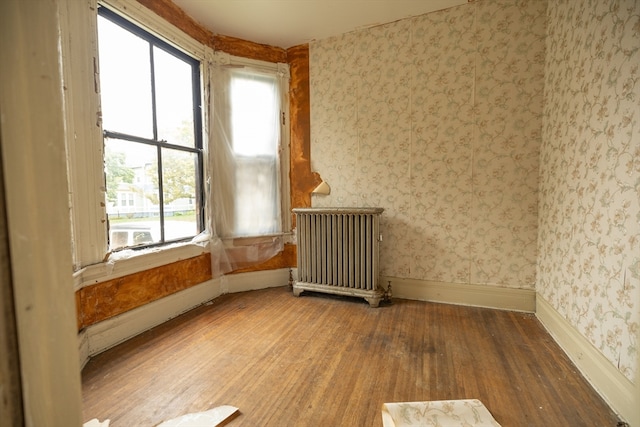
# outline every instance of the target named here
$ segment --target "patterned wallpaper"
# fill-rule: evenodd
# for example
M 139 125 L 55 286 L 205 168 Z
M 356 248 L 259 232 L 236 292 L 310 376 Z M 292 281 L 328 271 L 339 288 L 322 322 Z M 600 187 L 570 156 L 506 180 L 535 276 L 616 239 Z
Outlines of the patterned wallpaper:
M 545 71 L 545 101 L 541 155 L 539 231 L 538 292 L 616 366 L 628 378 L 633 381 L 638 353 L 637 333 L 639 325 L 640 274 L 640 3 L 636 0 L 606 1 L 600 0 L 556 0 L 549 2 L 547 52 Z
M 330 196 L 313 196 L 313 206 L 379 206 L 385 209 L 382 219 L 384 238 L 381 249 L 382 275 L 425 280 L 533 289 L 536 281 L 538 173 L 542 123 L 546 18 L 546 1 L 481 0 L 461 6 L 315 42 L 310 45 L 311 124 L 311 165 L 333 189 Z

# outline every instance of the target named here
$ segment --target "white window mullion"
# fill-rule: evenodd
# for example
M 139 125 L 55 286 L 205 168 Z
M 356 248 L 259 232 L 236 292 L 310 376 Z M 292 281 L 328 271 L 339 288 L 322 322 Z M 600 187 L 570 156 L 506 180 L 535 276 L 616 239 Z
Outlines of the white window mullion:
M 100 104 L 98 78 L 98 62 L 96 18 L 97 4 L 96 0 L 62 2 L 60 9 L 62 70 L 65 87 L 64 95 L 65 105 L 65 120 L 67 128 L 67 144 L 70 215 L 72 233 L 74 271 L 103 260 L 107 247 L 106 212 L 104 204 L 104 180 L 102 138 L 100 126 Z

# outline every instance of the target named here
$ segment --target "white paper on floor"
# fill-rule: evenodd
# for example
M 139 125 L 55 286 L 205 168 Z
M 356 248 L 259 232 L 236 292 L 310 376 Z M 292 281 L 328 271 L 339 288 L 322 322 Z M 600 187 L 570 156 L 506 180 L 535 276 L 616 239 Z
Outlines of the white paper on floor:
M 102 422 L 101 422 L 97 419 L 93 419 L 83 424 L 83 427 L 109 427 L 110 420 L 106 420 Z
M 383 427 L 397 427 L 414 426 L 429 427 L 433 426 L 442 427 L 457 427 L 461 426 L 486 427 L 501 427 L 482 402 L 476 399 L 461 400 L 385 403 L 382 407 L 382 413 Z
M 187 414 L 161 423 L 156 427 L 214 427 L 219 425 L 237 412 L 238 408 L 228 405 L 216 407 L 207 411 Z

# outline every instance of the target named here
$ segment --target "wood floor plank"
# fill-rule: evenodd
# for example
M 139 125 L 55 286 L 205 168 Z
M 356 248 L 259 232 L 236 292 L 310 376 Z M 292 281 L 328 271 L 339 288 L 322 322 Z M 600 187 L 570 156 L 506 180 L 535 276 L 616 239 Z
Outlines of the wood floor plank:
M 228 426 L 381 426 L 381 404 L 388 402 L 478 398 L 503 426 L 616 426 L 618 418 L 580 375 L 533 315 L 528 314 L 396 299 L 393 303 L 373 310 L 362 300 L 316 294 L 296 298 L 284 287 L 223 296 L 92 358 L 83 371 L 84 418 L 111 419 L 111 427 L 152 426 L 170 418 L 227 404 L 240 408 L 240 414 Z

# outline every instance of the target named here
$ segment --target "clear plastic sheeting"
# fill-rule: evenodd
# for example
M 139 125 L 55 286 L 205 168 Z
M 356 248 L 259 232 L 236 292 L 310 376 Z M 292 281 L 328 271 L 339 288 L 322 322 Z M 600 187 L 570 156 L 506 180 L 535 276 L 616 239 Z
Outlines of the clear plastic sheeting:
M 204 183 L 206 220 L 205 230 L 189 241 L 211 252 L 212 276 L 217 278 L 229 272 L 263 262 L 282 252 L 285 238 L 282 227 L 282 183 L 280 167 L 283 144 L 281 115 L 283 111 L 283 88 L 288 88 L 288 70 L 284 64 L 252 63 L 245 60 L 237 64 L 225 53 L 209 51 L 204 72 L 206 84 L 205 99 L 205 140 Z M 105 261 L 107 270 L 110 274 L 119 262 L 132 258 L 165 250 L 167 246 L 112 252 Z M 174 246 L 186 245 L 183 241 Z
M 171 262 L 196 256 L 208 251 L 211 243 L 209 232 L 202 232 L 191 240 L 187 242 L 178 242 L 166 245 L 151 247 L 140 249 L 126 249 L 108 253 L 104 261 L 104 273 L 107 275 L 117 274 L 122 271 L 129 271 L 131 265 L 139 265 L 149 268 Z
M 254 236 L 280 232 L 280 220 L 278 159 L 280 127 L 278 118 L 280 110 L 277 76 L 245 68 L 235 68 L 214 65 L 212 73 L 213 103 L 211 123 L 210 151 L 212 184 L 211 193 L 217 236 L 223 237 Z
M 214 239 L 210 245 L 212 262 L 212 275 L 214 278 L 219 277 L 228 272 L 254 265 L 267 260 L 282 252 L 284 247 L 284 240 L 282 236 L 265 236 L 265 237 L 246 239 Z
M 211 240 L 210 244 L 213 278 L 218 277 L 228 272 L 259 263 L 273 257 L 283 250 L 281 207 L 280 153 L 282 149 L 281 100 L 281 86 L 288 83 L 288 75 L 275 63 L 271 68 L 234 63 L 229 55 L 217 53 L 208 58 L 208 105 L 207 130 L 209 154 L 207 169 L 208 184 L 207 205 L 211 220 L 207 226 Z

